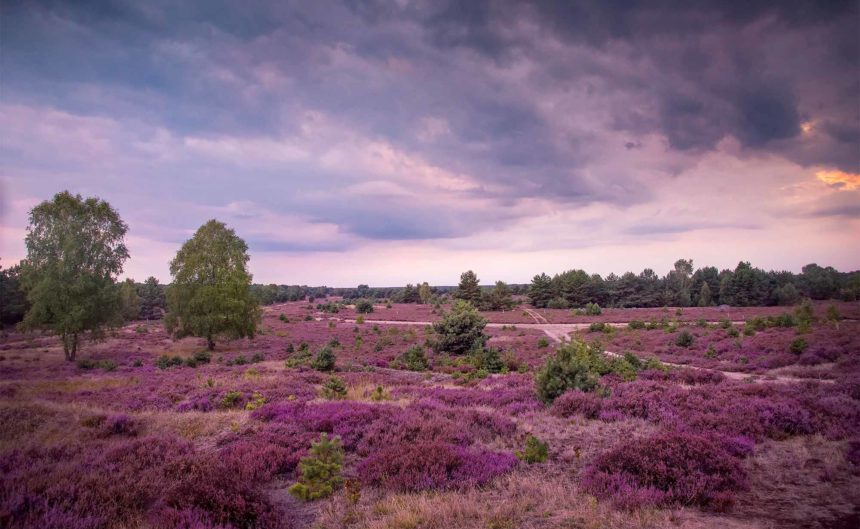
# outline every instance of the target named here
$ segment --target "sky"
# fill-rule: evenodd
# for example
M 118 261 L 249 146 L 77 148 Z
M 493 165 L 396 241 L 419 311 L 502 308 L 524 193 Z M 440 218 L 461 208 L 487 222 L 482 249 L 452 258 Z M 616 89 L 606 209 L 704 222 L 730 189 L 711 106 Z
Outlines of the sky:
M 28 210 L 62 190 L 107 199 L 128 223 L 126 277 L 170 280 L 169 262 L 183 242 L 211 217 L 223 221 L 248 243 L 254 282 L 340 286 L 456 283 L 462 270 L 474 269 L 482 281 L 528 282 L 537 273 L 579 268 L 602 274 L 651 269 L 664 274 L 678 258 L 693 258 L 694 265 L 732 268 L 742 259 L 762 268 L 797 271 L 810 261 L 847 271 L 860 268 L 860 1 L 531 1 L 348 1 L 20 2 L 1 0 L 0 19 L 0 265 L 8 266 L 24 257 Z

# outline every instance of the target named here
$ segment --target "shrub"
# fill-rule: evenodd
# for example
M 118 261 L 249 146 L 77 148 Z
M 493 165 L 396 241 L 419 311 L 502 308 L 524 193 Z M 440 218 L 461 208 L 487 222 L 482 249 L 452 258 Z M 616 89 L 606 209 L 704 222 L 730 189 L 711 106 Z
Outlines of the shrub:
M 438 337 L 433 346 L 436 352 L 447 352 L 453 354 L 464 354 L 479 346 L 484 347 L 488 338 L 483 331 L 487 322 L 471 304 L 463 300 L 459 300 L 454 303 L 451 311 L 443 315 L 441 319 L 433 324 L 433 328 Z
M 235 407 L 242 399 L 242 393 L 238 391 L 227 391 L 222 398 L 219 404 L 220 407 L 224 409 L 230 409 Z
M 375 310 L 372 302 L 366 299 L 360 299 L 355 304 L 355 309 L 357 313 L 362 314 L 371 313 Z
M 183 359 L 179 356 L 175 356 L 171 357 L 165 354 L 159 357 L 156 361 L 155 365 L 160 369 L 167 369 L 173 366 L 178 366 L 183 364 Z
M 589 325 L 589 332 L 604 332 L 608 327 L 612 328 L 611 327 L 602 322 L 594 322 Z
M 209 363 L 211 360 L 211 352 L 203 350 L 194 354 L 193 358 L 199 363 Z
M 577 389 L 573 389 L 565 392 L 554 401 L 551 408 L 550 413 L 554 415 L 567 418 L 576 415 L 580 415 L 588 419 L 595 419 L 599 416 L 602 406 L 602 400 L 598 395 L 593 392 L 584 392 Z
M 516 452 L 516 456 L 521 460 L 529 464 L 545 462 L 548 457 L 548 443 L 542 441 L 533 435 L 528 435 L 526 442 L 525 450 Z
M 549 345 L 549 341 L 546 337 L 542 337 L 538 339 L 537 343 L 537 347 L 540 348 L 547 348 Z
M 675 344 L 681 347 L 688 347 L 692 345 L 694 340 L 694 336 L 687 329 L 683 329 L 678 335 L 675 340 Z
M 287 322 L 289 321 L 287 317 L 284 313 L 281 313 L 279 316 L 279 320 L 283 322 Z
M 356 319 L 356 323 L 359 324 L 363 324 L 365 323 L 365 319 L 363 315 L 358 315 Z
M 419 345 L 413 345 L 404 352 L 402 356 L 402 361 L 406 369 L 413 371 L 426 371 L 429 367 L 429 363 L 425 355 L 424 349 Z
M 638 330 L 645 329 L 646 325 L 643 321 L 635 320 L 632 321 L 628 323 L 628 328 L 634 330 Z
M 738 337 L 740 333 L 739 332 L 736 326 L 730 326 L 727 333 L 729 337 Z
M 789 347 L 790 352 L 797 355 L 802 354 L 808 348 L 808 344 L 806 340 L 802 336 L 794 339 L 791 343 Z
M 585 472 L 583 484 L 587 491 L 601 498 L 609 498 L 620 506 L 629 507 L 675 504 L 709 506 L 722 510 L 730 506 L 733 500 L 733 493 L 746 488 L 746 478 L 738 459 L 729 454 L 723 447 L 707 438 L 694 434 L 671 432 L 643 440 L 628 441 L 599 456 Z
M 377 402 L 388 400 L 390 399 L 390 395 L 388 391 L 381 385 L 377 385 L 376 387 L 370 395 L 370 399 Z
M 252 355 L 251 359 L 251 363 L 257 363 L 262 362 L 266 359 L 265 358 L 264 354 L 261 352 L 256 352 Z
M 838 309 L 835 305 L 831 304 L 827 307 L 825 317 L 826 321 L 836 324 L 843 319 Z
M 252 411 L 259 408 L 265 404 L 266 404 L 267 400 L 262 394 L 258 392 L 254 392 L 252 395 L 251 400 L 245 404 L 245 409 Z
M 196 368 L 198 365 L 197 361 L 194 357 L 190 357 L 185 360 L 185 365 L 188 367 L 192 368 Z
M 332 376 L 322 385 L 322 393 L 323 397 L 333 400 L 337 400 L 345 398 L 347 394 L 347 389 L 344 381 L 340 377 Z
M 547 303 L 546 307 L 552 309 L 566 309 L 570 306 L 564 298 L 558 297 L 552 299 Z
M 472 363 L 476 369 L 485 371 L 488 373 L 500 373 L 506 365 L 502 361 L 498 348 L 492 347 L 476 347 L 470 354 Z
M 585 307 L 585 314 L 591 316 L 597 316 L 602 314 L 601 307 L 596 303 L 588 303 Z
M 330 345 L 326 345 L 318 351 L 317 355 L 311 363 L 311 367 L 316 370 L 326 372 L 334 370 L 336 361 L 336 357 Z
M 410 492 L 426 490 L 460 489 L 471 486 L 482 485 L 497 476 L 507 472 L 516 465 L 517 459 L 510 454 L 485 451 L 434 441 L 396 446 L 383 446 L 358 465 L 357 473 L 364 483 L 402 492 Z
M 321 433 L 318 441 L 312 442 L 309 456 L 302 458 L 299 465 L 301 474 L 299 480 L 289 488 L 289 492 L 296 497 L 305 501 L 311 501 L 331 495 L 335 489 L 342 483 L 341 471 L 343 462 L 343 451 L 339 438 L 329 439 L 327 433 Z
M 547 359 L 545 364 L 538 372 L 535 377 L 536 390 L 539 397 L 545 402 L 549 403 L 569 389 L 575 388 L 584 391 L 592 391 L 597 388 L 597 377 L 607 370 L 601 351 L 596 346 L 577 341 L 573 341 L 558 348 L 554 357 Z
M 804 299 L 795 309 L 795 316 L 800 326 L 808 327 L 815 319 L 813 306 L 809 299 Z

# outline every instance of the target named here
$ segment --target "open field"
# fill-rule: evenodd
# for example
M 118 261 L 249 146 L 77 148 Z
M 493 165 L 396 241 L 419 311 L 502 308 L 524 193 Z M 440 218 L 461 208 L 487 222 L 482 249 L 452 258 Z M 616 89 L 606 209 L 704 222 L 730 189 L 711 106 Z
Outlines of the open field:
M 747 334 L 740 322 L 736 338 L 723 325 L 695 323 L 700 317 L 721 321 L 719 310 L 671 309 L 668 327 L 630 330 L 624 321 L 657 319 L 665 311 L 604 311 L 603 321 L 616 314 L 619 325 L 597 333 L 577 329 L 572 336 L 588 341 L 600 340 L 608 351 L 743 374 L 741 379 L 705 369 L 640 370 L 631 377 L 603 376 L 601 393 L 564 395 L 549 407 L 537 398 L 532 374 L 560 343 L 538 325 L 511 325 L 505 314 L 488 313 L 490 345 L 500 348 L 508 373 L 480 378 L 464 358 L 428 353 L 431 370 L 418 372 L 400 369 L 397 360 L 407 348 L 432 338 L 432 308 L 413 305 L 382 306 L 361 324 L 349 309 L 329 315 L 301 302 L 267 307 L 258 337 L 221 343 L 207 363 L 157 367 L 160 356 L 194 358 L 206 345 L 199 339 L 170 340 L 159 321 L 135 322 L 114 332 L 104 342 L 86 345 L 83 368 L 64 361 L 58 339 L 8 332 L 0 342 L 0 502 L 0 521 L 12 527 L 258 527 L 489 528 L 648 527 L 857 527 L 860 499 L 860 330 L 857 321 L 817 322 L 803 335 L 808 347 L 798 354 L 789 351 L 796 329 L 771 327 Z M 648 500 L 643 489 L 619 496 L 604 481 L 613 473 L 608 453 L 651 442 L 678 449 L 699 441 L 721 461 L 721 470 L 690 469 L 686 472 L 722 482 L 702 497 Z M 339 489 L 331 498 L 301 504 L 285 490 L 296 478 L 298 463 L 321 431 L 340 437 L 345 451 L 344 471 L 358 497 Z M 344 399 L 323 398 L 321 388 L 330 375 L 308 368 L 310 353 L 334 342 L 337 373 L 347 385 Z M 531 465 L 516 459 L 530 434 L 548 443 L 548 460 Z M 732 320 L 779 315 L 777 309 L 733 309 Z M 676 336 L 688 330 L 694 338 L 688 347 L 675 346 Z M 838 306 L 843 315 L 856 315 L 858 303 Z M 789 383 L 770 383 L 767 376 L 790 375 Z M 551 323 L 564 319 L 550 311 L 540 311 Z M 413 323 L 373 323 L 410 317 Z M 742 378 L 752 373 L 762 375 L 751 384 Z

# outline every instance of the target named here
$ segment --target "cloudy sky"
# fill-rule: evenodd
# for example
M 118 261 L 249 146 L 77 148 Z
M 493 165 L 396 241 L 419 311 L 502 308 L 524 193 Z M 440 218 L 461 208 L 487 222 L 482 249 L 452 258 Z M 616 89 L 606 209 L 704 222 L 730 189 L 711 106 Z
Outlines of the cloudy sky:
M 23 257 L 28 209 L 63 189 L 108 200 L 129 224 L 127 276 L 169 280 L 168 261 L 200 224 L 213 217 L 225 222 L 249 243 L 254 281 L 338 286 L 403 284 L 418 281 L 453 285 L 461 271 L 473 267 L 483 281 L 527 282 L 536 272 L 581 268 L 605 274 L 650 267 L 663 274 L 678 257 L 727 268 L 745 259 L 760 267 L 795 270 L 812 261 L 846 270 L 860 267 L 860 2 L 586 1 L 329 1 L 162 2 L 3 2 L 0 14 L 0 260 L 6 266 Z

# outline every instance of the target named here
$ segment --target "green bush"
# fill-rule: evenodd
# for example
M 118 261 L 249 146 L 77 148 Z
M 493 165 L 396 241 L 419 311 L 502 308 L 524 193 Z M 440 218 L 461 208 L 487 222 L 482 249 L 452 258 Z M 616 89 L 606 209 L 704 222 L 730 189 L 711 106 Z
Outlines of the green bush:
M 557 397 L 569 389 L 575 388 L 586 392 L 595 390 L 598 385 L 598 377 L 609 370 L 598 346 L 588 344 L 578 341 L 572 341 L 559 347 L 553 357 L 547 359 L 544 365 L 535 376 L 536 391 L 539 397 L 545 402 L 551 402 Z
M 526 442 L 525 450 L 516 452 L 516 456 L 521 460 L 529 464 L 545 462 L 548 457 L 548 443 L 542 441 L 533 435 L 528 435 Z
M 160 369 L 167 369 L 174 366 L 178 366 L 183 364 L 183 359 L 179 356 L 175 356 L 171 357 L 165 354 L 159 357 L 156 361 L 155 365 Z
M 602 332 L 606 331 L 607 327 L 611 327 L 602 322 L 594 322 L 589 325 L 589 332 Z
M 537 347 L 540 348 L 546 348 L 550 345 L 549 340 L 545 337 L 540 337 L 537 342 Z
M 366 299 L 360 299 L 355 304 L 355 309 L 357 313 L 364 314 L 371 313 L 375 310 L 372 302 Z
M 635 320 L 632 321 L 628 323 L 628 328 L 634 330 L 638 330 L 645 329 L 646 325 L 643 321 Z
M 289 321 L 287 317 L 284 313 L 281 313 L 279 316 L 279 320 L 283 322 L 287 322 Z
M 728 332 L 727 334 L 731 337 L 738 337 L 740 333 L 739 332 L 737 328 L 738 327 L 731 326 L 728 328 Z
M 237 391 L 227 391 L 222 398 L 219 404 L 220 408 L 227 409 L 233 408 L 241 401 L 242 397 L 241 392 Z
M 329 440 L 326 433 L 321 433 L 318 441 L 312 443 L 309 456 L 302 458 L 299 465 L 300 469 L 300 479 L 288 489 L 291 494 L 304 501 L 311 501 L 331 495 L 336 488 L 342 483 L 341 473 L 343 461 L 343 452 L 340 441 L 336 438 Z
M 483 332 L 487 322 L 471 304 L 463 300 L 459 300 L 454 303 L 451 311 L 443 315 L 441 319 L 432 325 L 437 337 L 433 347 L 436 352 L 447 352 L 453 354 L 466 354 L 479 344 L 483 346 L 488 338 Z
M 566 309 L 570 306 L 564 298 L 558 297 L 552 299 L 547 303 L 546 307 L 552 309 Z
M 585 307 L 585 314 L 591 316 L 597 316 L 602 314 L 602 310 L 600 306 L 596 303 L 588 303 Z
M 505 365 L 502 360 L 498 348 L 492 347 L 475 347 L 470 353 L 472 363 L 476 369 L 485 371 L 488 373 L 499 373 L 504 369 Z
M 804 352 L 808 347 L 807 341 L 804 338 L 801 337 L 794 339 L 791 343 L 789 347 L 790 352 L 798 355 Z
M 193 358 L 195 359 L 197 363 L 209 363 L 211 360 L 211 352 L 203 350 L 194 354 Z
M 681 347 L 688 347 L 692 345 L 694 341 L 694 336 L 687 329 L 683 329 L 678 335 L 675 340 L 675 344 Z
M 326 372 L 334 370 L 336 361 L 336 357 L 330 345 L 326 345 L 318 351 L 317 355 L 311 363 L 311 367 L 316 370 Z
M 336 376 L 332 376 L 322 385 L 322 393 L 323 397 L 332 400 L 337 400 L 345 398 L 347 394 L 347 388 L 343 379 Z
M 413 345 L 404 352 L 402 356 L 402 361 L 406 369 L 413 371 L 426 371 L 429 367 L 429 363 L 427 359 L 423 348 L 419 345 Z
M 267 402 L 267 399 L 261 394 L 255 391 L 252 395 L 251 400 L 245 404 L 245 409 L 251 411 L 261 407 Z

